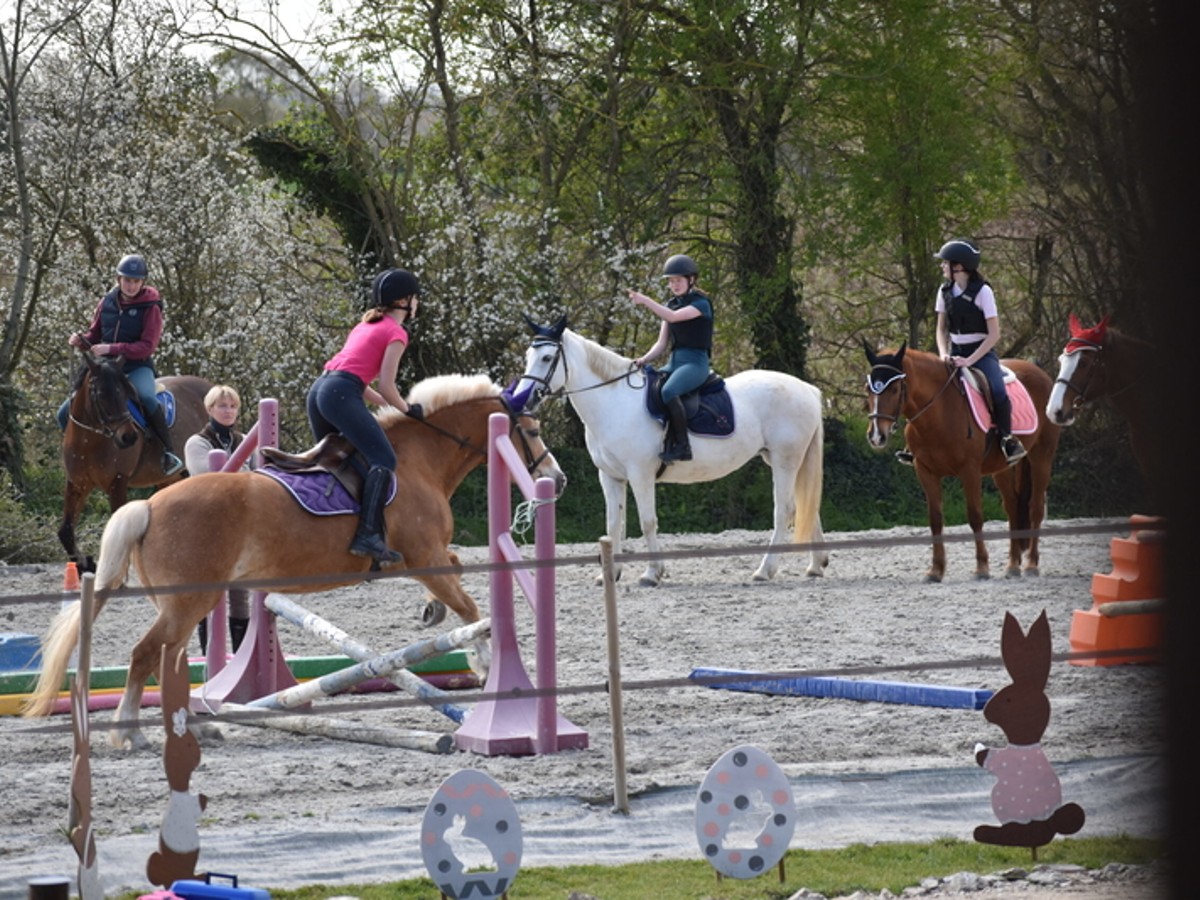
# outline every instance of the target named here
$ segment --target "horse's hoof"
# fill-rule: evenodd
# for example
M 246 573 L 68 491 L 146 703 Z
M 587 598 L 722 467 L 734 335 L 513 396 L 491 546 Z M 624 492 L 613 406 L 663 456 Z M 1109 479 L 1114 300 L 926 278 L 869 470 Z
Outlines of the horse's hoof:
M 639 578 L 639 585 L 643 587 L 659 587 L 659 581 L 650 576 L 644 575 Z
M 422 623 L 424 627 L 432 627 L 439 624 L 445 619 L 447 610 L 446 606 L 441 601 L 434 599 L 430 599 L 422 612 Z
M 942 575 L 934 572 L 928 572 L 924 577 L 924 583 L 931 584 L 940 584 L 942 581 Z
M 975 573 L 974 579 L 977 581 L 983 581 L 990 580 L 991 577 L 989 571 L 980 571 Z
M 757 571 L 752 576 L 752 581 L 757 582 L 765 582 L 770 581 L 773 576 Z
M 1018 579 L 1022 577 L 1022 573 L 1019 566 L 1010 566 L 1006 568 L 1005 577 L 1008 579 Z
M 202 741 L 218 743 L 224 742 L 225 738 L 225 734 L 221 726 L 214 722 L 201 722 L 193 727 L 193 733 L 198 741 Z
M 1040 577 L 1040 569 L 1036 566 L 1029 566 L 1024 571 L 1024 577 L 1029 578 L 1035 578 Z

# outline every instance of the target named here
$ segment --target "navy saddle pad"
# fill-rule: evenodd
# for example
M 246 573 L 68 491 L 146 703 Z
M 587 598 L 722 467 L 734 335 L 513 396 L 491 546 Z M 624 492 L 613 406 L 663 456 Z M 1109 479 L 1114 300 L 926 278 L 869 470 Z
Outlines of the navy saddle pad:
M 733 406 L 723 378 L 711 372 L 709 377 L 698 389 L 687 394 L 682 397 L 688 420 L 688 430 L 695 434 L 713 436 L 728 436 L 733 432 L 735 425 Z M 667 417 L 659 396 L 658 385 L 667 375 L 646 365 L 647 385 L 645 392 L 647 410 L 651 416 L 664 423 Z

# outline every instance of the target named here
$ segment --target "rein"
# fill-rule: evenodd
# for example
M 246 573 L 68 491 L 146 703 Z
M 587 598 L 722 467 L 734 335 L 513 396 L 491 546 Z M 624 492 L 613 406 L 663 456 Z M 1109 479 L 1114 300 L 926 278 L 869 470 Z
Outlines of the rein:
M 548 448 L 541 454 L 534 459 L 525 428 L 521 428 L 519 424 L 519 416 L 504 400 L 497 398 L 510 420 L 510 437 L 515 433 L 519 438 L 526 459 L 533 459 L 527 465 L 527 470 L 531 475 L 551 452 Z M 488 454 L 486 449 L 474 445 L 467 439 L 429 421 L 425 417 L 416 421 L 455 443 L 461 448 L 478 454 L 486 458 Z M 536 431 L 533 436 L 537 436 Z
M 539 393 L 539 400 L 549 398 L 556 399 L 586 392 L 623 381 L 627 382 L 631 388 L 636 390 L 640 387 L 634 383 L 633 375 L 641 370 L 632 364 L 629 370 L 612 378 L 571 391 L 566 390 L 565 384 L 569 379 L 568 365 L 562 341 L 543 338 L 532 342 L 531 347 L 550 345 L 555 346 L 555 355 L 545 377 L 526 374 L 522 376 L 541 386 Z M 556 390 L 550 389 L 550 383 L 561 360 L 564 371 L 564 386 Z M 643 380 L 642 387 L 646 386 Z

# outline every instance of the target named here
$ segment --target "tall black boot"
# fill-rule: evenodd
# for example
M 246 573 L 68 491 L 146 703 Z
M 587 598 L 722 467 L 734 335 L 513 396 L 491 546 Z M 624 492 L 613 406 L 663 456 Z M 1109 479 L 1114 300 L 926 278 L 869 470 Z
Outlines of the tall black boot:
M 668 415 L 668 426 L 666 432 L 664 449 L 660 455 L 660 459 L 665 462 L 684 461 L 691 460 L 692 456 L 687 426 L 687 418 L 682 399 L 676 396 L 665 403 L 665 408 Z
M 249 622 L 249 618 L 229 617 L 228 622 L 231 640 L 232 651 L 236 653 L 242 643 L 247 631 Z
M 200 647 L 200 656 L 207 656 L 208 630 L 208 617 L 206 616 L 198 622 L 197 631 Z
M 146 417 L 151 429 L 162 445 L 163 449 L 161 464 L 164 474 L 173 475 L 183 467 L 183 461 L 174 453 L 168 428 L 165 419 L 165 413 L 161 405 L 156 408 L 154 413 Z
M 381 466 L 373 466 L 368 472 L 363 485 L 362 492 L 359 526 L 349 549 L 352 554 L 358 556 L 368 556 L 380 563 L 399 563 L 404 559 L 400 553 L 387 547 L 384 537 L 383 516 L 385 503 L 391 484 L 392 472 Z

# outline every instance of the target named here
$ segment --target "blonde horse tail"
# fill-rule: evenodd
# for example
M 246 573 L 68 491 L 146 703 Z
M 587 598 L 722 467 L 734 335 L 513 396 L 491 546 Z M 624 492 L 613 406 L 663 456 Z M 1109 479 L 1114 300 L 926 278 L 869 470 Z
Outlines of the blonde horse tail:
M 820 403 L 817 407 L 817 424 L 797 473 L 794 488 L 795 513 L 793 531 L 796 543 L 821 543 L 824 539 L 820 516 L 823 485 L 823 445 L 824 435 Z M 814 551 L 807 571 L 809 575 L 821 575 L 829 560 L 827 551 Z
M 20 713 L 27 718 L 48 716 L 59 693 L 63 689 L 70 657 L 79 640 L 81 609 L 80 601 L 63 608 L 54 619 L 41 643 L 42 665 L 35 687 L 23 705 Z M 138 500 L 122 506 L 110 519 L 103 532 L 97 575 L 93 621 L 102 611 L 109 591 L 121 587 L 126 581 L 133 546 L 141 540 L 150 524 L 149 507 L 146 501 Z

